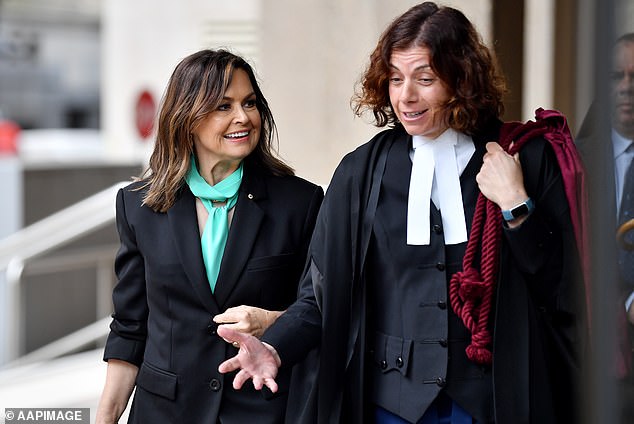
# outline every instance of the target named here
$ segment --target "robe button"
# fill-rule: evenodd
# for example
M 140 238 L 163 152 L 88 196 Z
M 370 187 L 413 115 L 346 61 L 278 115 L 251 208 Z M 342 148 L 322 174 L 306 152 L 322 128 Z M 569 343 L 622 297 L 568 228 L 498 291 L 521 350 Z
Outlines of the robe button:
M 218 324 L 213 322 L 207 326 L 208 331 L 210 335 L 214 336 L 217 335 L 217 330 Z
M 398 368 L 402 368 L 402 367 L 404 363 L 403 359 L 400 356 L 396 358 L 396 365 Z
M 380 363 L 381 370 L 382 369 L 384 370 L 387 369 L 387 361 L 383 360 Z
M 218 379 L 214 378 L 209 382 L 209 387 L 212 391 L 217 392 L 221 389 L 221 383 Z
M 445 340 L 444 338 L 439 340 L 439 344 L 443 347 L 447 347 L 448 346 L 448 342 L 446 338 Z
M 442 377 L 438 377 L 436 380 L 436 384 L 440 387 L 445 387 L 446 385 L 446 380 Z
M 442 227 L 440 225 L 436 224 L 432 226 L 432 228 L 435 234 L 441 234 L 442 232 Z
M 444 310 L 448 307 L 447 306 L 446 302 L 441 300 L 442 301 L 438 301 L 437 305 L 439 309 Z
M 254 198 L 253 194 L 250 193 L 247 195 L 248 199 L 253 200 Z
M 439 261 L 436 265 L 436 268 L 440 271 L 444 271 L 446 267 L 444 263 L 440 262 Z

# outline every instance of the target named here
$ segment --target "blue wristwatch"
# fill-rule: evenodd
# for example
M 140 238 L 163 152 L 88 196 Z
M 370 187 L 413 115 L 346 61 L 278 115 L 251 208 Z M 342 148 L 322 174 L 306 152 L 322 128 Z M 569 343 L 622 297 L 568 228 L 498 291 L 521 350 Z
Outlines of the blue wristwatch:
M 526 215 L 533 211 L 534 207 L 534 204 L 531 198 L 528 199 L 521 203 L 508 210 L 502 210 L 502 215 L 505 221 L 511 221 L 518 218 Z

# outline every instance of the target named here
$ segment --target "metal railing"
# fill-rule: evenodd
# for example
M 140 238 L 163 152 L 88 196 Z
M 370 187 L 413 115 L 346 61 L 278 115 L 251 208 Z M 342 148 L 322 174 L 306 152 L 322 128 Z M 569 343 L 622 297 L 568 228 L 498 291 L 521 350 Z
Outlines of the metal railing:
M 108 330 L 105 317 L 110 313 L 109 300 L 112 277 L 112 267 L 116 246 L 102 246 L 98 248 L 86 248 L 78 252 L 65 252 L 51 256 L 45 256 L 77 239 L 96 231 L 112 223 L 115 217 L 115 198 L 117 191 L 128 183 L 121 182 L 45 218 L 1 240 L 0 247 L 0 298 L 5 300 L 4 308 L 0 312 L 5 317 L 0 322 L 0 364 L 8 365 L 52 358 L 74 351 L 105 336 Z M 86 327 L 38 349 L 19 359 L 23 343 L 23 286 L 24 276 L 79 269 L 94 266 L 96 271 L 97 301 L 96 322 Z

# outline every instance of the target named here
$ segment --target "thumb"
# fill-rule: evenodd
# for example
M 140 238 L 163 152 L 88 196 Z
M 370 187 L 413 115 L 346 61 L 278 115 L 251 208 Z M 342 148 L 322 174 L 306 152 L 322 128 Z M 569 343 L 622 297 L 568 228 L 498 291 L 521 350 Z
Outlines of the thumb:
M 503 151 L 501 150 L 503 150 L 501 146 L 496 142 L 487 142 L 485 147 L 486 147 L 487 152 Z
M 245 334 L 228 327 L 225 325 L 219 325 L 217 329 L 217 334 L 224 339 L 230 342 L 237 342 L 241 344 L 247 339 Z

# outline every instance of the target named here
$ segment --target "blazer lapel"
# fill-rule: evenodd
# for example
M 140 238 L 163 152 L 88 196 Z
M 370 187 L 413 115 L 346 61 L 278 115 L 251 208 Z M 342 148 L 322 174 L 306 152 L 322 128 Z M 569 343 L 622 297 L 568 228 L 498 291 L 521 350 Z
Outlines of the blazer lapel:
M 215 290 L 215 296 L 219 306 L 223 307 L 240 278 L 241 274 L 245 268 L 264 217 L 264 212 L 257 203 L 266 196 L 266 188 L 263 182 L 254 173 L 254 169 L 245 162 L 245 172 L 234 214 L 230 228 Z
M 202 257 L 195 202 L 195 198 L 187 186 L 184 186 L 181 190 L 180 196 L 172 207 L 167 212 L 168 219 L 170 230 L 178 252 L 181 262 L 189 281 L 197 294 L 201 302 L 212 315 L 218 314 L 220 310 L 212 294 L 206 274 Z

